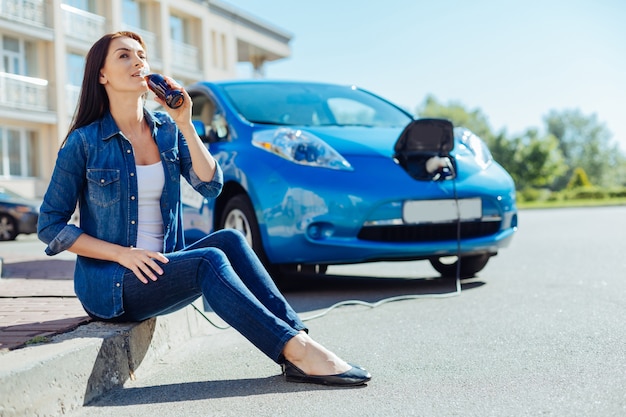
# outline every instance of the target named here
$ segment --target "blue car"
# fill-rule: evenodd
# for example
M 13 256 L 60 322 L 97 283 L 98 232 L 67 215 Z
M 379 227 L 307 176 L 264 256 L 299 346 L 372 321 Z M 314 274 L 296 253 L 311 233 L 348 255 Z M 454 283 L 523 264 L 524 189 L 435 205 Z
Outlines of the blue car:
M 442 276 L 470 277 L 484 268 L 491 256 L 509 244 L 518 225 L 513 179 L 492 157 L 484 142 L 468 130 L 437 119 L 416 119 L 396 105 L 368 91 L 352 86 L 305 82 L 258 80 L 237 80 L 217 82 L 198 82 L 186 88 L 193 100 L 193 121 L 197 131 L 223 169 L 225 177 L 224 190 L 215 201 L 204 200 L 188 190 L 184 193 L 189 236 L 192 240 L 209 231 L 228 227 L 240 230 L 277 281 L 291 277 L 294 273 L 325 274 L 328 265 L 397 260 L 428 260 Z

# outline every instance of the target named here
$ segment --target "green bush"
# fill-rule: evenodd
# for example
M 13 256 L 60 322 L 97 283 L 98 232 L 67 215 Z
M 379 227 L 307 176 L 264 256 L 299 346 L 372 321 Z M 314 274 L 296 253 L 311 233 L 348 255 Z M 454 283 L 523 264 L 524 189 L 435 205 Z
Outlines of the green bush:
M 519 201 L 526 202 L 532 202 L 537 201 L 540 199 L 541 195 L 541 190 L 534 188 L 529 187 L 525 187 L 524 189 L 518 191 L 517 194 L 517 198 Z
M 581 187 L 573 189 L 562 191 L 566 200 L 571 200 L 594 199 L 604 199 L 608 198 L 608 192 L 603 189 L 595 187 Z
M 623 188 L 612 189 L 608 190 L 608 197 L 611 198 L 626 198 L 626 187 L 621 187 Z
M 579 188 L 585 188 L 592 187 L 592 184 L 589 179 L 584 169 L 579 167 L 574 169 L 572 176 L 569 181 L 566 187 L 567 190 L 571 190 Z
M 546 201 L 551 202 L 555 202 L 562 201 L 563 199 L 562 193 L 558 192 L 552 192 L 547 196 Z

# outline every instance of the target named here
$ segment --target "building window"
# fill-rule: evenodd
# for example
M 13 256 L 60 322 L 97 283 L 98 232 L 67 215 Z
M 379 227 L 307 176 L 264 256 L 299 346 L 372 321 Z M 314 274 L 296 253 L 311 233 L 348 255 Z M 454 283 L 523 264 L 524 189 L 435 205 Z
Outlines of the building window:
M 85 57 L 81 55 L 74 53 L 68 53 L 66 62 L 67 68 L 67 84 L 75 86 L 81 86 L 84 72 Z
M 79 100 L 80 92 L 84 73 L 85 57 L 79 54 L 73 53 L 68 53 L 66 56 L 67 76 L 66 85 L 66 103 L 67 109 L 70 114 L 73 114 Z
M 63 0 L 62 3 L 66 4 L 72 7 L 93 13 L 97 12 L 96 11 L 96 7 L 95 0 Z
M 33 177 L 38 175 L 37 168 L 39 164 L 36 163 L 35 151 L 36 147 L 36 133 L 25 129 L 17 129 L 0 127 L 0 176 L 27 177 Z
M 141 4 L 134 0 L 124 0 L 122 6 L 122 14 L 124 22 L 130 26 L 136 28 L 141 29 L 145 29 L 146 27 L 144 24 L 144 19 L 142 18 L 144 14 L 142 10 L 142 4 Z
M 23 44 L 19 39 L 8 36 L 2 36 L 2 72 L 21 75 L 25 75 L 25 68 L 23 48 Z
M 174 15 L 170 15 L 170 20 L 171 51 L 174 68 L 190 71 L 199 71 L 199 48 L 188 41 L 194 37 L 190 35 L 194 33 L 195 23 L 194 19 L 188 19 Z
M 172 40 L 178 42 L 185 43 L 186 39 L 185 32 L 185 23 L 183 18 L 174 15 L 170 15 L 170 36 Z
M 0 35 L 0 72 L 4 72 L 12 74 L 30 76 L 36 76 L 38 71 L 36 46 L 31 42 L 5 35 Z

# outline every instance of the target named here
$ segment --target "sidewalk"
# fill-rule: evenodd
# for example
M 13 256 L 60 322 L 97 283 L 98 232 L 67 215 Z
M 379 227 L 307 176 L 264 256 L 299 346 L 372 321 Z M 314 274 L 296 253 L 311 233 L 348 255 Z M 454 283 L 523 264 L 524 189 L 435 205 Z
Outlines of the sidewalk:
M 69 331 L 90 320 L 74 295 L 73 280 L 74 259 L 25 259 L 25 255 L 2 254 L 3 262 L 0 280 L 0 351 L 22 348 L 26 343 L 42 340 L 52 335 Z
M 109 391 L 124 385 L 126 381 L 140 376 L 161 358 L 164 353 L 195 336 L 219 332 L 190 306 L 171 314 L 139 323 L 125 323 L 115 324 L 93 321 L 88 317 L 74 294 L 73 285 L 74 255 L 66 253 L 50 258 L 45 255 L 38 241 L 29 238 L 19 242 L 0 242 L 0 399 L 0 415 L 4 417 L 32 415 L 43 416 L 58 416 L 79 408 Z M 220 323 L 215 313 L 204 311 L 205 315 Z M 198 309 L 203 309 L 202 299 L 193 302 Z

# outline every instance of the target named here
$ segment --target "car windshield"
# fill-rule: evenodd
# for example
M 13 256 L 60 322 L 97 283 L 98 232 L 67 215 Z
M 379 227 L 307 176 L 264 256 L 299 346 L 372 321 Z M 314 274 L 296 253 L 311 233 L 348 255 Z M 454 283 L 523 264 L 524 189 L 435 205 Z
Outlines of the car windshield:
M 287 83 L 246 83 L 225 85 L 224 90 L 235 108 L 248 121 L 254 123 L 278 125 L 317 126 L 356 126 L 379 127 L 404 127 L 411 119 L 409 115 L 390 103 L 367 92 L 353 87 L 317 84 Z

